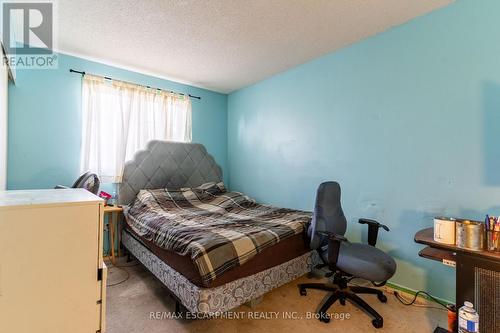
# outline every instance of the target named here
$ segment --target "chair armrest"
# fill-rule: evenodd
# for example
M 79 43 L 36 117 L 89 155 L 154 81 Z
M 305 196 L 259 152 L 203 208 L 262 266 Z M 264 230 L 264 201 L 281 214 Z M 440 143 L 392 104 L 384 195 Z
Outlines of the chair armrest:
M 324 237 L 328 238 L 328 261 L 327 263 L 331 271 L 335 271 L 338 260 L 341 242 L 345 242 L 350 243 L 344 236 L 336 234 L 332 232 L 326 231 L 316 231 L 316 234 L 320 235 Z
M 386 231 L 390 231 L 390 229 L 385 225 L 381 224 L 375 220 L 362 218 L 357 221 L 361 224 L 367 224 L 368 226 L 368 244 L 372 246 L 375 246 L 377 242 L 378 235 L 378 231 L 381 227 L 382 228 Z
M 382 227 L 384 230 L 389 231 L 391 230 L 387 227 L 387 226 L 380 223 L 375 220 L 363 218 L 361 218 L 360 220 L 359 218 L 359 223 L 362 224 L 367 224 L 370 226 L 375 226 L 378 228 Z

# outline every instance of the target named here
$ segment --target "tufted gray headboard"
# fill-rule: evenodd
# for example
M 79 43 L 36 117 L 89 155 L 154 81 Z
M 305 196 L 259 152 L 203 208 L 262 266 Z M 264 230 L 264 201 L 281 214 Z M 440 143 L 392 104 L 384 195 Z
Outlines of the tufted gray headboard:
M 159 141 L 155 140 L 148 143 L 146 149 L 136 153 L 133 159 L 125 164 L 122 182 L 119 186 L 118 193 L 118 202 L 122 205 L 129 205 L 141 189 L 170 188 L 195 187 L 207 182 L 217 182 L 222 181 L 222 170 L 217 164 L 214 159 L 207 151 L 203 145 L 194 143 L 185 143 L 166 141 Z

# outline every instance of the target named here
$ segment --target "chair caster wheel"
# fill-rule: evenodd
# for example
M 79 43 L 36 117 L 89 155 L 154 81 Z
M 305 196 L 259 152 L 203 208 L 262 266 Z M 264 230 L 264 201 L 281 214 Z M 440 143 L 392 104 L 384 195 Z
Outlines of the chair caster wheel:
M 330 321 L 330 316 L 328 314 L 324 313 L 320 313 L 319 316 L 319 320 L 324 323 L 329 323 Z
M 383 319 L 375 319 L 373 321 L 372 319 L 372 324 L 375 328 L 379 329 L 377 328 L 382 328 L 383 326 Z
M 307 296 L 307 292 L 306 289 L 300 288 L 299 287 L 299 292 L 301 296 Z
M 379 296 L 378 294 L 378 298 L 380 302 L 385 303 L 387 302 L 387 298 L 384 294 L 380 294 Z

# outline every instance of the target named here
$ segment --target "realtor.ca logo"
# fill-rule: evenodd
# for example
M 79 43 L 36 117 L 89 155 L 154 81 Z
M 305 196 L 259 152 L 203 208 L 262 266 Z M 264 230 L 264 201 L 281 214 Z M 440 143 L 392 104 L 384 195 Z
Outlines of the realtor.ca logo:
M 54 44 L 54 4 L 51 2 L 4 2 L 2 5 L 2 35 L 3 45 L 7 55 L 7 61 L 11 67 L 19 69 L 57 69 L 57 55 L 53 52 Z

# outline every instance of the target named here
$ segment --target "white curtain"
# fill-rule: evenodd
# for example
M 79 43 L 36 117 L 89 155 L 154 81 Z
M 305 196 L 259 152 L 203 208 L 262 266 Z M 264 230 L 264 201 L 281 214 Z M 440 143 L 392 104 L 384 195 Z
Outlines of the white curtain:
M 84 75 L 82 89 L 82 139 L 81 170 L 97 172 L 103 182 L 120 183 L 125 162 L 133 158 L 134 153 L 143 148 L 152 139 L 190 142 L 192 138 L 191 119 L 191 103 L 189 97 L 118 81 L 111 81 L 98 76 Z

